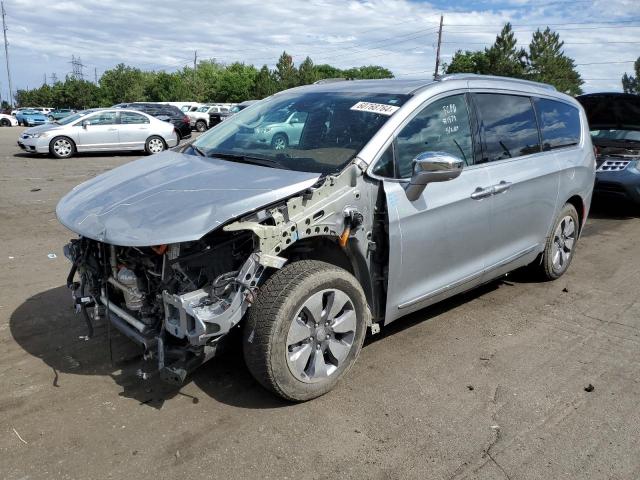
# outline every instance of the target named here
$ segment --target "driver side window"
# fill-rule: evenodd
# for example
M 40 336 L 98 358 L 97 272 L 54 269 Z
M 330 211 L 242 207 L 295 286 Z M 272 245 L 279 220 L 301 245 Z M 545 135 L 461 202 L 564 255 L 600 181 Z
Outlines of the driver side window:
M 467 166 L 473 163 L 473 148 L 468 109 L 464 94 L 460 94 L 438 100 L 428 105 L 411 120 L 399 133 L 396 140 L 397 173 L 399 178 L 407 178 L 412 176 L 412 160 L 421 153 L 434 151 L 445 152 L 463 160 Z

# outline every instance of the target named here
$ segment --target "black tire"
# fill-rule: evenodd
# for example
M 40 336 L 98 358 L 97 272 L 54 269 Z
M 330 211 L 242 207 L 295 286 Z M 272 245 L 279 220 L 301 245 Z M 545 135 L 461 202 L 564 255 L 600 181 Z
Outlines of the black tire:
M 71 138 L 64 136 L 59 136 L 52 139 L 49 145 L 49 150 L 52 156 L 56 157 L 54 158 L 64 159 L 72 157 L 76 152 L 76 148 L 75 144 Z
M 0 119 L 0 126 L 5 127 L 10 127 L 11 125 L 11 123 L 9 119 L 3 118 L 4 119 Z
M 195 127 L 196 131 L 201 132 L 203 132 L 207 130 L 207 123 L 203 120 L 198 120 L 197 122 L 196 120 Z
M 543 280 L 554 280 L 562 276 L 567 270 L 575 254 L 580 225 L 580 221 L 579 216 L 574 206 L 568 203 L 565 204 L 554 222 L 553 227 L 547 240 L 544 251 L 534 265 L 532 265 L 534 272 Z M 564 235 L 570 228 L 571 222 L 574 226 L 571 235 Z M 557 235 L 560 230 L 562 235 Z M 568 245 L 570 240 L 570 248 Z M 560 253 L 561 250 L 565 254 Z
M 48 120 L 51 122 L 55 121 L 55 119 L 51 114 L 49 117 L 48 115 Z
M 366 334 L 368 311 L 365 295 L 358 281 L 346 270 L 324 262 L 309 260 L 302 260 L 287 265 L 272 275 L 261 288 L 256 301 L 250 309 L 244 326 L 243 341 L 244 357 L 249 370 L 257 381 L 267 389 L 288 400 L 295 401 L 304 401 L 318 397 L 330 391 L 354 363 L 361 349 Z M 312 383 L 302 381 L 293 374 L 288 364 L 287 353 L 291 351 L 287 346 L 289 330 L 295 318 L 300 320 L 302 307 L 312 296 L 328 289 L 335 289 L 348 296 L 355 315 L 355 330 L 351 339 L 350 349 L 341 363 L 331 365 L 333 372 Z M 316 354 L 310 337 L 301 343 L 310 343 L 312 355 L 308 357 L 310 363 Z M 327 305 L 322 314 L 330 309 Z M 323 333 L 329 333 L 321 326 Z M 334 357 L 328 356 L 329 362 Z
M 148 138 L 145 143 L 145 152 L 150 155 L 152 154 L 159 153 L 167 149 L 167 145 L 163 138 L 157 135 L 153 135 Z
M 274 135 L 272 139 L 271 144 L 272 149 L 277 150 L 283 150 L 288 147 L 289 142 L 288 139 L 287 135 L 283 133 L 278 133 Z

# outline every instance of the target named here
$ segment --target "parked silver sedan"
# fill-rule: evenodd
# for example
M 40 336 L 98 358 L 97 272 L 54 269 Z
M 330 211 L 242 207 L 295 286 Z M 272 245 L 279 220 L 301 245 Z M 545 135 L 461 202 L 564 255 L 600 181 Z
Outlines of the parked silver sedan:
M 123 109 L 93 109 L 79 112 L 57 121 L 27 129 L 20 136 L 17 143 L 20 148 L 29 153 L 49 153 L 57 158 L 69 158 L 77 152 L 106 151 L 143 150 L 150 155 L 178 145 L 178 139 L 174 126 L 142 112 Z

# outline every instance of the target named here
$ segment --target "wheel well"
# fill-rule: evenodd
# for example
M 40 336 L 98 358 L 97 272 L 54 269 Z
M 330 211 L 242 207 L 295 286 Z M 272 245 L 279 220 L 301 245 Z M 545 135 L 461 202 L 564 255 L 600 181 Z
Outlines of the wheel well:
M 272 140 L 278 136 L 284 136 L 288 143 L 289 140 L 288 135 L 284 132 L 278 132 L 273 135 Z
M 575 195 L 568 199 L 566 203 L 573 205 L 576 210 L 578 214 L 579 220 L 579 228 L 581 229 L 583 223 L 585 206 L 581 197 L 577 195 Z
M 354 268 L 349 258 L 342 248 L 330 237 L 322 236 L 317 236 L 301 240 L 295 243 L 280 255 L 291 261 L 295 261 L 305 259 L 323 261 L 344 269 L 354 275 Z
M 352 274 L 360 284 L 364 292 L 371 311 L 375 312 L 374 304 L 375 300 L 370 277 L 370 274 L 365 261 L 355 250 L 340 247 L 334 237 L 326 236 L 314 236 L 299 241 L 293 244 L 280 254 L 291 262 L 299 260 L 315 260 L 325 262 L 341 268 Z

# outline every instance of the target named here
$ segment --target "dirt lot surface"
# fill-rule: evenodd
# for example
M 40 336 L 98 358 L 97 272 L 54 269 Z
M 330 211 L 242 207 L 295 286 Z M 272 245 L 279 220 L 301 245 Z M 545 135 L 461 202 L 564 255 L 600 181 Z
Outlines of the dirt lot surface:
M 568 275 L 553 283 L 528 283 L 525 276 L 511 276 L 397 322 L 368 343 L 347 378 L 331 394 L 304 404 L 287 404 L 261 389 L 251 378 L 237 348 L 199 369 L 180 390 L 136 378 L 135 349 L 121 337 L 114 338 L 115 365 L 110 364 L 104 323 L 96 325 L 96 337 L 86 342 L 83 320 L 73 313 L 69 293 L 63 285 L 70 265 L 61 252 L 63 244 L 73 235 L 56 222 L 54 208 L 61 196 L 77 184 L 104 171 L 135 159 L 138 155 L 78 157 L 65 161 L 22 155 L 14 144 L 21 128 L 3 128 L 0 135 L 0 479 L 204 478 L 319 479 L 349 478 L 396 479 L 640 479 L 640 218 L 611 204 L 591 217 Z

